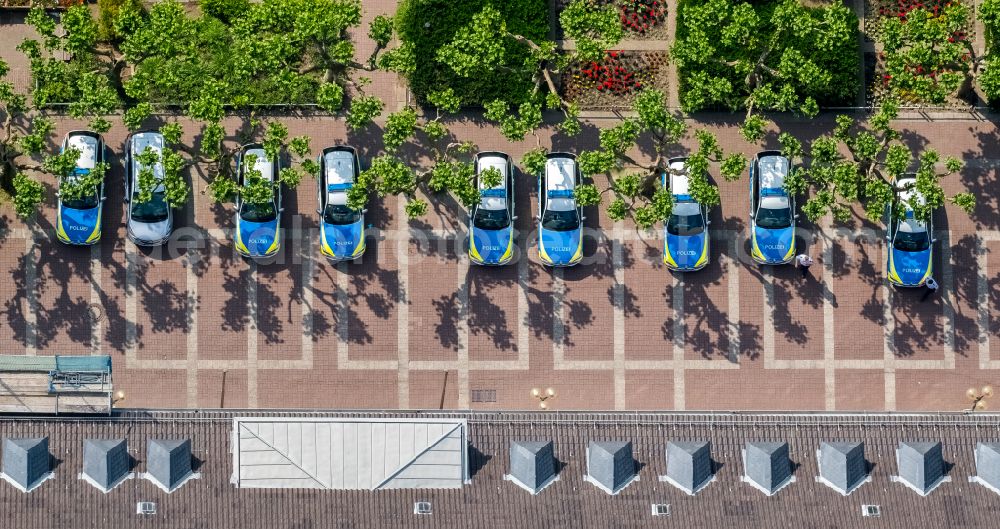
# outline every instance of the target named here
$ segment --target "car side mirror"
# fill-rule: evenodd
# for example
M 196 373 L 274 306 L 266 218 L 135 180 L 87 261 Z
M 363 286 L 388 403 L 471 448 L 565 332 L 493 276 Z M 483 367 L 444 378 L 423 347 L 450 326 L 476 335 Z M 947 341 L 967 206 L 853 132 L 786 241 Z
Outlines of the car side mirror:
M 512 221 L 514 221 L 518 220 L 518 216 L 517 215 L 513 215 L 515 216 L 512 216 Z
M 794 215 L 795 220 L 796 219 L 799 219 L 800 215 L 798 214 Z
M 61 192 L 57 191 L 55 194 L 55 195 L 57 198 L 61 198 Z
M 712 222 L 709 219 L 707 222 L 706 220 L 706 225 L 711 225 Z
M 103 196 L 100 198 L 101 202 L 104 202 L 106 199 L 107 198 Z
M 124 197 L 123 198 L 123 202 L 125 203 L 129 203 L 130 199 L 130 198 L 127 193 L 126 193 Z
M 938 241 L 939 240 L 935 238 L 931 240 L 932 245 L 933 243 L 937 243 Z
M 365 214 L 368 212 L 367 208 L 363 208 L 365 209 L 362 209 L 362 213 Z
M 322 210 L 320 209 L 316 209 L 316 213 L 322 215 Z
M 278 209 L 279 213 L 284 211 L 285 208 L 282 207 Z
M 581 221 L 584 221 L 588 218 L 585 216 L 581 216 Z

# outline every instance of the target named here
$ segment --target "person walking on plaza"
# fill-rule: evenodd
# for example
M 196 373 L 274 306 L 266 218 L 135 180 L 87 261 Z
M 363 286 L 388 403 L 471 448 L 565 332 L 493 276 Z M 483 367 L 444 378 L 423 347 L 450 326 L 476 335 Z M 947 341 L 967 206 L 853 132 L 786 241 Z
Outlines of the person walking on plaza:
M 809 255 L 805 254 L 799 254 L 796 259 L 797 266 L 801 268 L 802 273 L 802 277 L 806 277 L 808 275 L 808 271 L 809 267 L 814 263 L 813 259 Z
M 939 287 L 938 283 L 932 278 L 934 277 L 929 277 L 925 284 L 926 289 L 921 299 L 921 302 L 925 301 L 930 295 L 936 292 Z

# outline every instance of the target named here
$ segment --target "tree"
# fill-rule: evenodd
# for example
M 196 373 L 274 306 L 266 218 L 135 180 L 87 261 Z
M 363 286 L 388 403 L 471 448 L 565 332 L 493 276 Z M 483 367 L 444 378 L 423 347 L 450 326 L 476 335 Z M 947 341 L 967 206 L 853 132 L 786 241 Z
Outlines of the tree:
M 668 109 L 664 94 L 658 90 L 646 89 L 638 95 L 633 105 L 636 117 L 627 118 L 617 125 L 600 131 L 600 149 L 580 152 L 578 159 L 580 170 L 592 180 L 576 189 L 576 199 L 583 206 L 600 204 L 607 193 L 613 195 L 607 210 L 609 217 L 615 220 L 630 218 L 641 228 L 647 228 L 670 217 L 673 204 L 672 195 L 659 184 L 662 175 L 675 172 L 669 165 L 668 153 L 677 150 L 687 131 L 687 125 Z M 746 166 L 746 158 L 740 154 L 725 156 L 714 134 L 699 129 L 695 134 L 699 148 L 688 157 L 686 164 L 691 196 L 701 204 L 711 207 L 720 204 L 719 190 L 709 177 L 709 168 L 712 162 L 721 162 L 721 172 L 728 181 L 739 178 Z M 652 163 L 644 164 L 629 155 L 643 134 L 652 140 L 655 156 Z M 527 169 L 540 173 L 544 165 L 544 154 L 534 150 L 522 161 Z M 608 187 L 599 189 L 592 179 L 593 175 L 608 173 Z
M 940 179 L 959 171 L 963 165 L 955 158 L 945 158 L 942 172 L 939 168 L 940 156 L 933 148 L 916 153 L 900 141 L 900 133 L 891 127 L 891 121 L 898 116 L 898 103 L 888 99 L 867 122 L 867 128 L 862 129 L 848 116 L 838 116 L 834 134 L 819 137 L 811 142 L 807 158 L 800 141 L 786 132 L 779 137 L 783 154 L 793 162 L 793 169 L 785 181 L 785 190 L 794 195 L 811 194 L 801 209 L 810 220 L 815 221 L 828 214 L 838 221 L 847 221 L 851 215 L 851 206 L 856 203 L 862 205 L 870 222 L 880 222 L 889 204 L 898 205 L 901 201 L 894 184 L 903 175 L 913 171 L 916 178 L 915 189 L 926 201 L 922 204 L 914 200 L 908 203 L 917 219 L 926 220 L 948 200 L 968 213 L 975 207 L 975 197 L 969 193 L 960 193 L 947 198 L 941 187 Z M 902 208 L 894 207 L 893 211 L 902 216 Z M 916 170 L 911 169 L 916 159 Z
M 681 0 L 679 8 L 677 41 L 672 50 L 681 79 L 681 107 L 688 112 L 712 108 L 745 109 L 746 119 L 742 132 L 748 141 L 758 141 L 767 122 L 756 112 L 767 111 L 794 111 L 810 117 L 818 113 L 820 104 L 853 101 L 857 91 L 858 56 L 857 18 L 850 9 L 837 2 L 823 8 L 806 8 L 797 0 L 773 0 L 752 3 L 742 0 Z
M 0 140 L 0 187 L 13 197 L 16 214 L 23 218 L 31 217 L 43 199 L 43 188 L 41 183 L 29 176 L 27 172 L 41 170 L 41 165 L 30 159 L 30 155 L 37 155 L 45 148 L 46 141 L 55 126 L 49 118 L 36 117 L 27 124 L 27 113 L 29 106 L 25 96 L 16 92 L 12 83 L 4 80 L 9 70 L 8 64 L 0 58 Z
M 966 34 L 970 25 L 970 9 L 958 1 L 946 3 L 942 10 L 923 8 L 907 11 L 905 15 L 884 17 L 878 39 L 884 50 L 880 57 L 884 64 L 882 86 L 890 97 L 919 103 L 944 104 L 950 96 L 960 95 L 970 89 L 973 76 L 973 46 Z

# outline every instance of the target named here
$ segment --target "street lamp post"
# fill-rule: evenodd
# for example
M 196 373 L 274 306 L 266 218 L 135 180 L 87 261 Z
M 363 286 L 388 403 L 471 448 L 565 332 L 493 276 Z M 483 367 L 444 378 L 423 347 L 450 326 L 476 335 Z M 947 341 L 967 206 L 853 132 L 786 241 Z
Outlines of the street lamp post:
M 548 405 L 546 401 L 555 397 L 556 396 L 556 392 L 553 388 L 549 387 L 543 391 L 538 388 L 533 388 L 531 391 L 531 396 L 539 401 L 539 408 L 543 410 L 548 410 Z
M 989 385 L 984 385 L 981 389 L 973 388 L 969 388 L 966 393 L 967 398 L 971 401 L 971 406 L 966 411 L 971 413 L 977 411 L 983 410 L 987 408 L 987 403 L 985 399 L 987 399 L 993 396 L 993 388 Z

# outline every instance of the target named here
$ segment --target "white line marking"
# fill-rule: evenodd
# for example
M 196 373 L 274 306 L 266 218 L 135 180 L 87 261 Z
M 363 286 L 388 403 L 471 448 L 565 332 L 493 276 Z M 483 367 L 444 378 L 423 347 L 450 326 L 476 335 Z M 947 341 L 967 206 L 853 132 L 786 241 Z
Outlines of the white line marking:
M 90 273 L 91 279 L 90 298 L 91 310 L 88 310 L 88 315 L 91 320 L 91 355 L 101 355 L 101 349 L 103 310 L 103 304 L 101 300 L 102 282 L 101 251 L 100 243 L 90 246 Z M 99 318 L 94 318 L 95 314 L 91 311 L 99 307 L 102 311 Z
M 552 293 L 553 315 L 552 342 L 554 365 L 554 369 L 560 369 L 564 363 L 564 347 L 565 331 L 563 319 L 564 313 L 565 291 L 565 284 L 563 278 L 563 270 L 560 268 L 555 268 L 551 270 L 552 276 Z
M 34 232 L 24 234 L 26 256 L 25 261 L 25 303 L 23 309 L 25 324 L 25 355 L 34 356 L 37 352 L 37 317 L 39 308 L 37 270 L 38 255 Z
M 992 332 L 990 325 L 989 284 L 988 280 L 989 252 L 987 245 L 990 242 L 1000 241 L 1000 232 L 994 231 L 980 231 L 976 237 L 977 249 L 977 298 L 979 358 L 980 369 L 1000 369 L 1000 360 L 991 360 L 991 338 Z
M 614 275 L 613 296 L 613 327 L 614 401 L 616 410 L 623 410 L 626 406 L 625 345 L 625 273 L 623 261 L 623 243 L 624 237 L 622 224 L 619 220 L 614 226 L 612 244 L 612 260 Z
M 458 385 L 458 409 L 469 409 L 470 405 L 469 370 L 469 335 L 470 331 L 469 324 L 469 299 L 470 295 L 468 274 L 470 263 L 468 256 L 459 253 L 456 274 L 458 289 L 458 299 L 457 344 L 458 352 L 457 363 Z
M 193 251 L 188 251 L 183 259 L 185 268 L 187 302 L 186 311 L 186 319 L 188 326 L 186 339 L 187 353 L 187 401 L 188 407 L 193 408 L 197 407 L 198 401 L 198 370 L 199 366 L 198 337 L 198 278 L 195 272 L 195 268 L 200 260 L 200 255 Z
M 827 411 L 836 409 L 835 334 L 834 305 L 833 283 L 832 279 L 834 271 L 833 255 L 834 241 L 825 229 L 818 239 L 823 246 L 822 286 L 823 290 L 823 347 L 825 368 L 824 372 L 825 386 L 825 405 Z
M 396 245 L 398 270 L 398 300 L 397 304 L 398 314 L 397 338 L 398 356 L 397 373 L 398 405 L 399 409 L 409 409 L 409 290 L 408 286 L 409 250 L 409 238 L 399 241 Z M 405 210 L 405 199 L 398 199 L 397 222 L 406 228 L 407 224 L 407 216 Z
M 895 320 L 893 312 L 894 293 L 892 287 L 884 280 L 882 287 L 883 295 L 883 305 L 885 325 L 883 366 L 884 378 L 884 406 L 887 411 L 892 411 L 896 410 L 895 349 L 894 333 L 895 329 Z
M 740 350 L 740 305 L 739 301 L 740 293 L 740 265 L 737 258 L 739 249 L 737 240 L 734 236 L 731 242 L 732 255 L 726 257 L 726 277 L 729 282 L 728 295 L 728 308 L 727 321 L 729 341 L 729 360 L 735 364 L 739 364 Z
M 685 365 L 684 356 L 686 340 L 685 333 L 686 325 L 684 319 L 684 275 L 675 273 L 672 277 L 673 345 L 673 363 L 674 409 L 680 411 L 684 410 L 686 406 L 685 371 Z
M 127 239 L 125 243 L 126 271 L 125 300 L 125 337 L 126 363 L 127 367 L 139 368 L 140 364 L 137 358 L 137 301 L 136 297 L 137 283 L 137 269 L 139 257 L 135 245 Z
M 518 298 L 517 312 L 518 332 L 518 359 L 513 369 L 525 370 L 529 368 L 529 362 L 530 332 L 528 318 L 529 307 L 527 291 L 528 287 L 528 270 L 529 262 L 527 258 L 527 252 L 526 250 L 519 256 L 517 265 L 518 269 L 518 288 L 517 292 Z
M 246 327 L 247 339 L 247 357 L 246 361 L 247 379 L 247 407 L 256 409 L 258 400 L 258 324 L 259 320 L 258 309 L 258 282 L 257 265 L 255 261 L 249 260 L 249 274 L 247 285 L 248 322 Z
M 954 302 L 958 299 L 954 294 L 954 274 L 952 262 L 952 251 L 951 247 L 952 235 L 950 230 L 944 233 L 945 237 L 941 242 L 942 256 L 942 308 L 944 320 L 943 324 L 944 342 L 944 358 L 942 364 L 942 369 L 954 370 L 955 366 L 955 311 Z
M 765 318 L 762 333 L 762 343 L 765 369 L 776 369 L 775 362 L 776 357 L 775 348 L 775 326 L 774 313 L 776 309 L 775 292 L 773 271 L 772 267 L 763 265 L 758 268 L 763 279 L 764 298 L 765 304 L 763 308 Z

